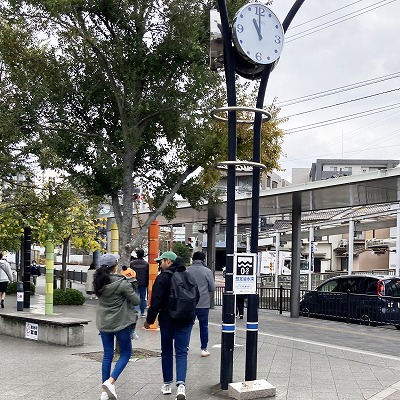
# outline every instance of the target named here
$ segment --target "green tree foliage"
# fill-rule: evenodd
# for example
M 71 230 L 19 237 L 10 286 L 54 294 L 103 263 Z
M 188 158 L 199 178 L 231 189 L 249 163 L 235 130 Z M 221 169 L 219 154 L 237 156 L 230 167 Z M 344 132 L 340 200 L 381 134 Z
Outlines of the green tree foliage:
M 175 214 L 175 194 L 185 197 L 196 208 L 204 198 L 213 198 L 212 186 L 219 177 L 214 168 L 215 161 L 227 159 L 226 125 L 211 120 L 211 110 L 225 104 L 226 98 L 222 76 L 208 69 L 208 2 L 188 0 L 148 1 L 94 1 L 14 0 L 2 2 L 0 12 L 0 56 L 5 66 L 8 87 L 12 89 L 10 104 L 16 104 L 15 110 L 7 110 L 20 123 L 27 151 L 37 156 L 42 166 L 61 169 L 90 195 L 110 196 L 119 230 L 120 254 L 127 258 L 155 218 L 162 212 L 169 219 Z M 135 186 L 141 187 L 153 212 L 132 242 L 133 199 Z M 274 167 L 280 150 L 279 143 L 280 132 L 275 125 L 266 141 L 270 143 L 276 140 L 268 167 Z M 245 155 L 251 134 L 246 130 L 239 138 L 241 143 L 237 158 Z M 201 167 L 204 174 L 193 175 Z
M 21 182 L 10 181 L 2 190 L 2 200 L 0 204 L 0 248 L 12 251 L 20 250 L 24 227 L 29 225 L 32 229 L 32 242 L 43 245 L 45 241 L 49 222 L 53 227 L 52 239 L 56 245 L 63 245 L 62 265 L 63 271 L 62 288 L 65 284 L 68 246 L 70 242 L 76 249 L 83 249 L 87 251 L 99 249 L 100 247 L 96 240 L 96 236 L 98 232 L 98 224 L 96 220 L 98 212 L 98 199 L 85 199 L 65 181 L 57 182 L 49 181 L 40 188 L 25 180 Z
M 192 249 L 187 246 L 186 244 L 178 242 L 175 242 L 173 245 L 173 250 L 178 256 L 183 258 L 184 259 L 186 264 L 190 263 L 191 253 L 192 255 Z

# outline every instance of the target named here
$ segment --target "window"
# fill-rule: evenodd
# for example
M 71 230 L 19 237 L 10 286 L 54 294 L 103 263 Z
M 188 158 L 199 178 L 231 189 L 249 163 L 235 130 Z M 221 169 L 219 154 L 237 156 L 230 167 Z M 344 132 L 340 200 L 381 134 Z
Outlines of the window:
M 324 292 L 335 292 L 339 291 L 337 290 L 339 282 L 338 278 L 334 280 L 330 281 L 327 282 L 319 288 L 319 291 Z

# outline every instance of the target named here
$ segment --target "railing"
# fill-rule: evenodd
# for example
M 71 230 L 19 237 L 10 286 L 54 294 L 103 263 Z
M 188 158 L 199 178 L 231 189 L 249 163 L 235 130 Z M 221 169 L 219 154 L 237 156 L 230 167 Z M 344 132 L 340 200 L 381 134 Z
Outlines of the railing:
M 372 295 L 364 295 L 349 293 L 309 291 L 302 292 L 302 299 L 300 303 L 300 315 L 308 317 L 314 317 L 328 319 L 345 320 L 343 321 L 370 325 L 395 325 L 399 330 L 400 326 L 400 297 L 395 297 Z
M 264 287 L 258 287 L 257 292 L 259 296 L 259 309 L 266 309 L 277 310 L 281 313 L 284 311 L 290 311 L 290 289 L 286 288 L 285 289 L 282 285 L 278 288 Z M 216 289 L 214 297 L 216 306 L 222 306 L 223 299 L 224 287 L 216 287 Z

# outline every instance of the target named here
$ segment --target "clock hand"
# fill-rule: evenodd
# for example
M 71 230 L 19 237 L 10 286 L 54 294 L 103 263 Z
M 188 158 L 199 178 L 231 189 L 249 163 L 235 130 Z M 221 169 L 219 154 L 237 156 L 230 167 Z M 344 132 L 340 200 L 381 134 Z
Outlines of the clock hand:
M 255 27 L 259 37 L 260 42 L 263 39 L 261 33 L 260 27 L 257 23 L 256 19 L 254 17 L 253 19 L 253 23 Z

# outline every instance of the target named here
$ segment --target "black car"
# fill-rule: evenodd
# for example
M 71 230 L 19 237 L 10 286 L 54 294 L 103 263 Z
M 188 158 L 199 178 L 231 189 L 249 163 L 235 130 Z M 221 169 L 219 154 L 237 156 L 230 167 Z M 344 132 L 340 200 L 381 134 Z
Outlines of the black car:
M 392 276 L 354 275 L 344 275 L 335 277 L 329 279 L 320 285 L 313 291 L 305 292 L 300 302 L 300 315 L 327 318 L 341 319 L 350 322 L 356 322 L 374 325 L 381 324 L 390 324 L 395 325 L 397 329 L 400 329 L 400 278 Z

